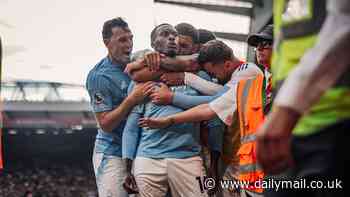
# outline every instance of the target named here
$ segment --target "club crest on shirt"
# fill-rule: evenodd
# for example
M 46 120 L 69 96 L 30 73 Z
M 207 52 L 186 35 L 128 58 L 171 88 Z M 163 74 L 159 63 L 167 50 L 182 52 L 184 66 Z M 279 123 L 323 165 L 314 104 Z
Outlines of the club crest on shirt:
M 103 100 L 103 95 L 100 93 L 95 93 L 94 96 L 94 100 L 96 104 L 101 104 L 102 103 L 104 99 Z

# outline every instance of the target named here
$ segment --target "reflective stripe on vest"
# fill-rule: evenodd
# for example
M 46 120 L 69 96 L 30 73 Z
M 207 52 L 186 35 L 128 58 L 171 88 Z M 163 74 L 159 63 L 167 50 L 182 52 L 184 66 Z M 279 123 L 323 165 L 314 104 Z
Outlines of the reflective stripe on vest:
M 242 112 L 246 111 L 245 110 L 246 105 L 247 103 L 249 90 L 251 86 L 252 82 L 253 79 L 249 79 L 246 81 L 246 85 L 245 83 L 242 96 L 241 100 L 242 98 L 242 104 L 240 110 Z M 241 117 L 242 117 L 242 120 L 240 120 L 242 124 L 243 127 L 246 123 L 246 117 L 244 113 Z M 241 137 L 242 139 L 242 136 Z
M 253 164 L 241 165 L 239 167 L 239 172 L 242 174 L 250 173 L 250 172 L 259 170 L 261 171 L 263 170 L 261 166 L 260 165 L 256 163 L 257 164 Z
M 247 143 L 252 142 L 256 140 L 256 135 L 254 134 L 249 134 L 251 135 L 242 136 L 241 139 L 241 143 Z

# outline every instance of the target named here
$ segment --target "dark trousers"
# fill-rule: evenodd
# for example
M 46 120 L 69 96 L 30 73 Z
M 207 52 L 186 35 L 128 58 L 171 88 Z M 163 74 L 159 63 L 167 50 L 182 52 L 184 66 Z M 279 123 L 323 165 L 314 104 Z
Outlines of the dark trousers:
M 265 180 L 269 182 L 273 179 L 275 181 L 279 181 L 283 180 L 285 187 L 289 187 L 292 183 L 294 188 L 283 188 L 276 191 L 276 188 L 272 188 L 266 189 L 264 195 L 268 197 L 299 197 L 298 195 L 314 197 L 332 197 L 345 196 L 346 185 L 349 179 L 345 174 L 345 169 L 346 167 L 350 168 L 349 157 L 350 159 L 350 120 L 346 120 L 330 126 L 315 134 L 303 137 L 293 137 L 292 142 L 292 153 L 295 164 L 293 168 L 277 176 L 267 176 Z

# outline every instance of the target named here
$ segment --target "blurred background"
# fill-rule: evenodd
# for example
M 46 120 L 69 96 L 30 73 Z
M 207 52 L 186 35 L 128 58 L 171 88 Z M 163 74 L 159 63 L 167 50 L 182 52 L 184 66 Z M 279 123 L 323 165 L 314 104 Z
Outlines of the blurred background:
M 254 61 L 254 51 L 245 42 L 248 34 L 259 30 L 272 20 L 271 6 L 273 0 L 133 0 L 105 0 L 93 1 L 77 0 L 73 1 L 63 0 L 38 0 L 34 1 L 0 0 L 0 34 L 2 46 L 1 85 L 1 103 L 2 153 L 4 168 L 0 172 L 0 197 L 35 196 L 89 196 L 97 196 L 95 181 L 92 169 L 91 158 L 97 126 L 90 109 L 88 95 L 84 88 L 85 80 L 88 72 L 107 52 L 102 41 L 101 31 L 104 21 L 121 15 L 128 23 L 134 35 L 134 51 L 150 48 L 150 32 L 157 25 L 165 22 L 175 25 L 182 22 L 187 22 L 198 28 L 203 28 L 215 32 L 218 38 L 229 45 L 240 59 Z

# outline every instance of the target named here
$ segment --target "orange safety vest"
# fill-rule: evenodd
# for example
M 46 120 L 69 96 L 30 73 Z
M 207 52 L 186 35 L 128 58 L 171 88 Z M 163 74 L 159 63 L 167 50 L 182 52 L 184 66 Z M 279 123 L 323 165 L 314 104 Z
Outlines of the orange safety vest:
M 264 76 L 259 74 L 256 78 L 244 80 L 239 81 L 237 88 L 237 110 L 239 118 L 240 127 L 241 145 L 237 153 L 239 160 L 239 179 L 243 184 L 249 183 L 249 186 L 246 188 L 242 188 L 253 192 L 262 193 L 263 189 L 258 186 L 264 178 L 264 173 L 261 167 L 257 164 L 256 149 L 256 132 L 258 127 L 263 123 L 264 119 L 264 96 L 265 91 L 264 84 Z

